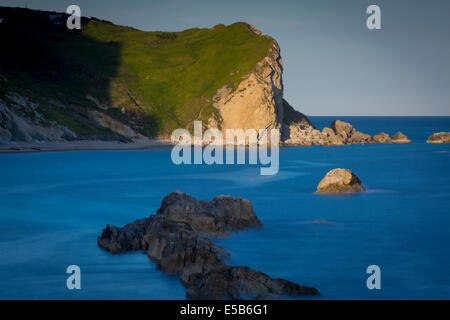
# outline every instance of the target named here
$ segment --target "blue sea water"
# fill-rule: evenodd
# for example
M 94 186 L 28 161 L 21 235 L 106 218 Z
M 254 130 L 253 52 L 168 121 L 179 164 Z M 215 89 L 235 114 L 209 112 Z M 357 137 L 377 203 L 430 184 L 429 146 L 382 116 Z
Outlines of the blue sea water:
M 284 147 L 280 149 L 280 172 L 274 176 L 260 176 L 258 165 L 173 165 L 170 159 L 170 148 L 141 151 L 110 151 L 66 152 L 0 155 L 0 299 L 185 299 L 185 290 L 176 276 L 169 276 L 155 269 L 155 265 L 141 252 L 112 255 L 98 248 L 95 240 L 107 223 L 120 226 L 154 213 L 165 195 L 175 190 L 185 191 L 198 199 L 211 199 L 220 193 L 243 197 L 252 201 L 256 213 L 265 226 L 261 229 L 241 232 L 216 242 L 227 248 L 231 255 L 228 264 L 248 266 L 276 277 L 282 277 L 301 284 L 315 287 L 322 293 L 317 299 L 450 299 L 450 145 L 425 144 L 426 138 L 435 131 L 450 131 L 450 117 L 339 117 L 345 121 L 349 121 L 360 131 L 372 134 L 382 131 L 392 134 L 400 130 L 413 140 L 410 144 L 359 145 L 328 147 Z M 361 194 L 342 196 L 314 195 L 317 184 L 329 170 L 338 167 L 349 168 L 360 177 L 368 191 Z M 66 267 L 73 264 L 80 265 L 82 290 L 67 290 L 66 285 Z M 366 267 L 374 264 L 381 267 L 381 290 L 368 290 L 366 286 Z M 329 126 L 334 117 L 311 117 L 317 128 Z M 310 223 L 317 220 L 329 222 L 325 224 Z

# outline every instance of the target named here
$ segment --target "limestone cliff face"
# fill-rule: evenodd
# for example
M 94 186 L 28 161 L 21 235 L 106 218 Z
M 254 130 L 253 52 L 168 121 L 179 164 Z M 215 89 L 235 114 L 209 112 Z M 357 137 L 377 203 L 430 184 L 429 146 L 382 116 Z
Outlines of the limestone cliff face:
M 245 77 L 234 91 L 228 86 L 219 89 L 213 99 L 214 105 L 220 112 L 222 129 L 262 129 L 279 128 L 283 117 L 282 98 L 283 91 L 282 74 L 282 63 L 279 48 L 274 40 L 272 46 L 269 50 L 268 55 L 255 66 L 254 70 Z
M 283 82 L 282 78 L 283 68 L 279 44 L 273 39 L 271 39 L 271 45 L 265 57 L 260 61 L 256 65 L 252 71 L 244 77 L 235 90 L 229 86 L 225 86 L 218 90 L 213 99 L 213 106 L 219 110 L 220 119 L 212 118 L 209 121 L 208 127 L 220 127 L 224 133 L 226 129 L 254 129 L 258 131 L 260 129 L 279 129 L 283 140 L 286 133 L 289 135 L 287 128 L 293 123 L 298 124 L 302 123 L 309 128 L 310 124 L 306 117 L 289 106 L 283 98 Z M 259 31 L 250 26 L 251 30 L 259 35 Z

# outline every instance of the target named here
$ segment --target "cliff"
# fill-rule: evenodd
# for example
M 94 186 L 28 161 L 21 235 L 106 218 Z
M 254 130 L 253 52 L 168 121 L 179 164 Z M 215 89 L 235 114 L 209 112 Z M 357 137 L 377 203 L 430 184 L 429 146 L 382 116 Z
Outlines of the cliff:
M 243 22 L 201 29 L 197 28 L 176 32 L 145 32 L 94 18 L 82 18 L 82 30 L 68 30 L 65 26 L 66 14 L 15 8 L 0 8 L 0 17 L 4 18 L 0 26 L 0 35 L 6 45 L 0 52 L 0 141 L 54 141 L 99 139 L 124 141 L 143 140 L 150 138 L 167 138 L 175 128 L 192 129 L 194 120 L 202 120 L 205 127 L 255 129 L 279 128 L 284 139 L 289 138 L 291 126 L 312 128 L 307 118 L 295 110 L 283 99 L 282 64 L 279 47 L 275 40 Z
M 282 139 L 289 138 L 289 126 L 293 124 L 296 126 L 302 124 L 307 127 L 312 127 L 306 116 L 295 110 L 283 99 L 283 82 L 282 78 L 283 68 L 279 44 L 272 38 L 270 38 L 270 45 L 266 55 L 262 60 L 258 61 L 252 71 L 243 77 L 234 91 L 228 84 L 217 91 L 213 99 L 214 103 L 213 105 L 219 112 L 220 119 L 218 121 L 215 114 L 208 122 L 210 127 L 219 127 L 223 130 L 230 129 L 241 129 L 245 130 L 250 129 L 279 129 L 282 134 Z M 252 30 L 254 30 L 252 26 L 248 26 Z M 259 33 L 256 29 L 254 32 Z

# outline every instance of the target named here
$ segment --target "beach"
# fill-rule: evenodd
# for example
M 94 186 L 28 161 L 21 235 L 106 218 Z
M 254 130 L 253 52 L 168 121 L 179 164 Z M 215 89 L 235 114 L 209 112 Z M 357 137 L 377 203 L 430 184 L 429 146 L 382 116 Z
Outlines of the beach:
M 127 143 L 116 141 L 86 140 L 77 140 L 75 141 L 61 141 L 39 142 L 10 142 L 6 144 L 0 144 L 0 153 L 24 153 L 47 152 L 77 151 L 108 150 L 145 150 L 157 148 L 171 147 L 172 146 L 169 141 L 156 140 L 136 141 Z

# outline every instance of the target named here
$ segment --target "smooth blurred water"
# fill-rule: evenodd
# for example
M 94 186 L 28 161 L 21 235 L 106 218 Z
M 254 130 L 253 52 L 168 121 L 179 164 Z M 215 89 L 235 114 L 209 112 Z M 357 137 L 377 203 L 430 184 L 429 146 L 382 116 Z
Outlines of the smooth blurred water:
M 450 145 L 425 144 L 426 136 L 438 131 L 450 131 L 450 117 L 425 117 L 417 118 L 392 117 L 341 117 L 352 123 L 360 131 L 372 134 L 382 131 L 392 134 L 400 130 L 414 141 L 409 144 L 358 145 L 331 147 L 285 147 L 280 149 L 280 172 L 274 176 L 259 176 L 259 167 L 247 165 L 172 165 L 169 149 L 129 151 L 68 152 L 0 155 L 0 299 L 185 299 L 185 290 L 177 278 L 155 270 L 155 265 L 141 252 L 112 255 L 98 248 L 95 240 L 107 223 L 120 226 L 154 213 L 165 195 L 175 190 L 185 191 L 198 199 L 211 199 L 220 193 L 243 197 L 252 201 L 256 213 L 265 226 L 261 229 L 242 232 L 216 242 L 230 250 L 230 264 L 248 266 L 265 273 L 317 288 L 323 295 L 317 299 L 450 299 L 450 182 Z M 314 195 L 317 184 L 329 170 L 337 167 L 350 168 L 360 177 L 368 192 L 346 196 Z M 66 267 L 72 264 L 80 265 L 82 273 L 82 290 L 66 289 Z M 368 290 L 366 286 L 366 267 L 373 264 L 381 266 L 381 290 Z M 333 117 L 311 117 L 317 127 L 329 126 Z M 319 219 L 330 223 L 326 224 L 310 223 Z

